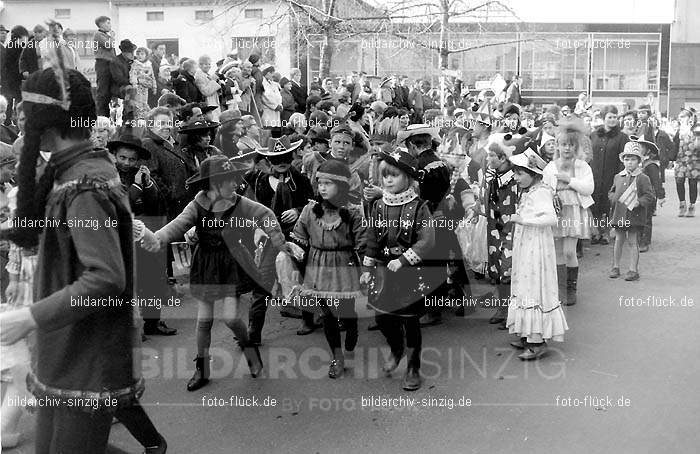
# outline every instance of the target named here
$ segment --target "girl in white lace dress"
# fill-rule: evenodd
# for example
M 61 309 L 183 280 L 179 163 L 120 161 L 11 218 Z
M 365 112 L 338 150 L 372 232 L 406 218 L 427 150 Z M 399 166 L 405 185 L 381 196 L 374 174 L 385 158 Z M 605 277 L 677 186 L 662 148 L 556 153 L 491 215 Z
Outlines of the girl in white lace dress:
M 546 164 L 544 160 L 530 149 L 509 158 L 514 165 L 515 178 L 523 192 L 515 214 L 509 219 L 514 223 L 511 294 L 506 324 L 510 333 L 518 335 L 521 340 L 510 344 L 525 351 L 518 357 L 524 360 L 537 359 L 546 351 L 545 340 L 563 341 L 563 334 L 568 328 L 558 293 L 556 266 L 556 257 L 552 227 L 556 225 L 557 218 L 553 202 L 553 189 L 542 181 L 542 172 Z

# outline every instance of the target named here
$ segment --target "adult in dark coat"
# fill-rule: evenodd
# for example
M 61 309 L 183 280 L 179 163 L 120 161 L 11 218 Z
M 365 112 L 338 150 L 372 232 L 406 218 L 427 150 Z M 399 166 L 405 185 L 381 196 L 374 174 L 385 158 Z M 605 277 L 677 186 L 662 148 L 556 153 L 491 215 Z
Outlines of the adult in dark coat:
M 305 86 L 301 85 L 301 71 L 297 68 L 293 68 L 290 74 L 292 85 L 291 89 L 292 95 L 296 104 L 295 108 L 296 112 L 304 113 L 306 107 L 307 91 Z
M 112 97 L 124 98 L 126 86 L 130 85 L 130 80 L 129 76 L 130 68 L 134 58 L 134 54 L 133 53 L 137 46 L 127 39 L 120 42 L 119 48 L 121 52 L 116 58 L 109 63 L 111 79 L 110 93 Z
M 188 171 L 185 160 L 172 136 L 174 130 L 173 125 L 173 117 L 171 111 L 164 107 L 158 107 L 148 114 L 149 127 L 143 139 L 143 147 L 150 151 L 151 156 L 147 163 L 153 179 L 160 188 L 166 202 L 167 210 L 166 214 L 169 221 L 175 218 L 184 208 L 191 199 L 185 185 L 185 180 L 192 174 Z
M 408 76 L 401 76 L 399 80 L 400 80 L 400 84 L 397 84 L 394 88 L 395 95 L 394 104 L 396 107 L 403 108 L 410 111 L 409 97 L 410 89 L 408 85 Z
M 196 102 L 201 102 L 205 101 L 204 97 L 196 85 L 194 77 L 197 67 L 197 62 L 191 58 L 182 63 L 182 67 L 181 68 L 173 79 L 173 87 L 177 95 L 184 99 L 187 103 Z
M 610 228 L 607 224 L 607 220 L 610 213 L 610 203 L 608 197 L 608 192 L 612 186 L 615 175 L 623 168 L 618 155 L 623 151 L 625 143 L 630 139 L 621 130 L 618 120 L 618 112 L 616 106 L 608 105 L 601 111 L 605 122 L 591 134 L 591 138 L 593 158 L 590 164 L 593 174 L 595 187 L 592 195 L 594 202 L 591 211 L 598 229 L 598 234 L 592 237 L 591 244 L 610 244 L 607 235 Z
M 109 103 L 111 98 L 111 77 L 109 64 L 116 56 L 115 44 L 111 30 L 111 20 L 106 16 L 100 16 L 94 20 L 98 30 L 94 33 L 92 42 L 95 50 L 95 67 L 97 90 L 96 96 L 97 110 L 97 114 L 101 116 L 110 117 Z
M 26 47 L 21 52 L 19 63 L 19 70 L 24 80 L 31 74 L 40 69 L 40 64 L 41 58 L 39 46 L 38 47 L 39 42 L 47 36 L 47 29 L 41 25 L 36 25 L 33 30 L 34 34 L 29 40 Z
M 107 143 L 107 147 L 116 159 L 116 167 L 122 184 L 128 195 L 131 209 L 135 217 L 143 222 L 152 232 L 165 225 L 166 206 L 158 185 L 151 178 L 149 168 L 142 164 L 150 158 L 150 152 L 142 147 L 142 140 L 126 132 L 116 139 Z M 134 287 L 137 296 L 145 301 L 139 308 L 144 321 L 144 335 L 173 335 L 177 333 L 177 329 L 169 328 L 161 319 L 161 306 L 154 301 L 165 302 L 170 295 L 166 271 L 166 254 L 151 253 L 139 248 L 136 252 L 135 265 L 136 269 Z
M 19 62 L 22 51 L 27 43 L 29 35 L 28 31 L 23 26 L 17 26 L 12 29 L 7 47 L 3 52 L 3 57 L 0 63 L 0 81 L 1 92 L 8 102 L 7 116 L 5 122 L 6 126 L 11 123 L 15 105 L 21 100 L 21 87 L 22 77 L 19 68 Z
M 166 45 L 161 43 L 153 46 L 151 55 L 150 55 L 149 59 L 153 68 L 153 72 L 156 80 L 156 88 L 155 92 L 149 91 L 149 96 L 148 103 L 150 107 L 156 107 L 162 91 L 166 86 L 159 76 L 160 69 L 162 60 L 166 51 Z

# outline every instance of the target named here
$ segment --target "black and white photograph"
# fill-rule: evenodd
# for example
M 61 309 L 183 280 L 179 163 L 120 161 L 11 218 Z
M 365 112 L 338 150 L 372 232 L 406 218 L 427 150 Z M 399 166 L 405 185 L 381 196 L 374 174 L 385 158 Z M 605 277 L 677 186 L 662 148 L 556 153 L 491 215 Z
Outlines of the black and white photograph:
M 0 0 L 0 436 L 3 454 L 97 454 L 572 453 L 690 453 L 698 451 L 700 308 L 700 222 L 695 213 L 700 175 L 700 2 L 691 0 Z

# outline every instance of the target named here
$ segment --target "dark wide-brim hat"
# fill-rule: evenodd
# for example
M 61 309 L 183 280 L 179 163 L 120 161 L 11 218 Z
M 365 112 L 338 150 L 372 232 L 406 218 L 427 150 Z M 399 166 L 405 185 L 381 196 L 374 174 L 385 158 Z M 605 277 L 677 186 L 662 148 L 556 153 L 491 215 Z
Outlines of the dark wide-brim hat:
M 212 111 L 216 110 L 219 106 L 208 105 L 207 103 L 203 102 L 198 104 L 198 106 L 202 112 L 202 114 L 205 114 Z
M 204 160 L 200 165 L 199 171 L 194 175 L 186 180 L 186 186 L 191 186 L 201 182 L 208 181 L 211 177 L 218 176 L 241 174 L 246 172 L 253 168 L 251 165 L 238 159 L 230 159 L 223 155 L 215 155 Z
M 389 150 L 385 148 L 377 154 L 380 159 L 395 167 L 400 169 L 416 180 L 420 179 L 420 173 L 417 168 L 418 164 L 417 159 L 410 154 L 406 149 L 398 147 L 392 152 L 388 152 Z
M 141 139 L 131 134 L 123 134 L 116 139 L 108 142 L 106 145 L 110 152 L 114 154 L 118 148 L 122 147 L 131 149 L 137 151 L 139 159 L 146 160 L 150 159 L 151 155 L 150 151 L 143 147 Z
M 303 143 L 302 139 L 291 143 L 289 136 L 285 135 L 279 138 L 269 138 L 267 147 L 257 149 L 256 151 L 262 156 L 271 157 L 280 156 L 291 152 L 298 148 Z
M 178 132 L 184 134 L 194 134 L 201 133 L 215 129 L 221 125 L 217 122 L 212 122 L 204 120 L 197 120 L 195 121 L 187 122 L 181 126 Z
M 644 134 L 638 137 L 634 135 L 630 135 L 629 139 L 631 141 L 646 145 L 649 148 L 653 151 L 658 154 L 659 153 L 659 149 L 657 145 L 653 142 L 649 140 L 645 139 L 645 138 Z

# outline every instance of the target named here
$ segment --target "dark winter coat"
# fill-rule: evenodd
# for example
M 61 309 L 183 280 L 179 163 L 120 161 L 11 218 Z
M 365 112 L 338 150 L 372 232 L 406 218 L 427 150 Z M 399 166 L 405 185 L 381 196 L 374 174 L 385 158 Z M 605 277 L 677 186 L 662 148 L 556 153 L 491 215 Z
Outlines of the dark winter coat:
M 38 43 L 31 37 L 26 46 L 22 51 L 19 60 L 19 71 L 20 75 L 25 72 L 29 72 L 31 74 L 40 69 L 40 55 L 38 45 Z
M 190 174 L 180 150 L 149 130 L 145 134 L 142 145 L 151 152 L 151 158 L 147 163 L 153 179 L 161 190 L 162 195 L 168 208 L 168 219 L 172 219 L 181 212 L 190 200 L 188 192 L 185 187 L 185 181 Z
M 111 77 L 110 92 L 113 97 L 124 98 L 125 94 L 124 88 L 130 84 L 130 80 L 129 75 L 132 61 L 124 57 L 123 53 L 121 53 L 112 60 L 109 63 Z
M 619 158 L 619 154 L 623 151 L 625 143 L 630 139 L 617 126 L 609 131 L 605 130 L 603 125 L 594 131 L 591 135 L 591 141 L 593 158 L 590 164 L 593 173 L 595 189 L 592 195 L 595 204 L 591 208 L 595 215 L 598 216 L 608 212 L 610 207 L 606 190 L 612 186 L 615 175 L 622 169 L 622 164 Z
M 292 87 L 291 89 L 292 95 L 296 103 L 296 112 L 304 113 L 305 111 L 307 94 L 306 87 L 302 86 L 298 84 L 294 81 L 292 81 Z
M 194 76 L 183 70 L 180 70 L 175 78 L 173 76 L 173 88 L 176 94 L 184 99 L 187 103 L 194 102 L 202 102 L 205 100 L 195 83 Z
M 3 53 L 2 63 L 0 65 L 0 69 L 2 84 L 2 92 L 10 95 L 15 98 L 21 97 L 20 93 L 22 78 L 19 68 L 19 63 L 22 50 L 19 44 L 13 43 L 10 47 L 6 48 Z

